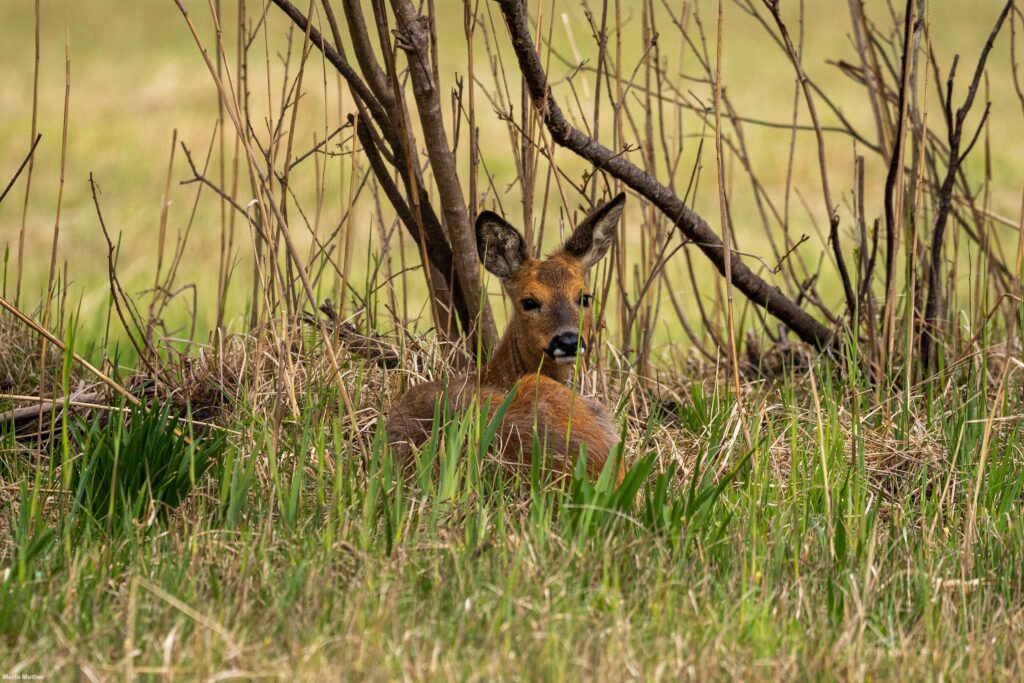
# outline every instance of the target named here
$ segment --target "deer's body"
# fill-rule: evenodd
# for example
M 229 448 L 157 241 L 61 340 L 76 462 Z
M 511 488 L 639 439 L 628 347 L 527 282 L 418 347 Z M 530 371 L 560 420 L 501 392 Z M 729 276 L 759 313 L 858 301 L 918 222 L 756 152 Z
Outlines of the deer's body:
M 562 249 L 547 260 L 530 259 L 525 242 L 518 232 L 495 214 L 484 211 L 477 220 L 478 250 L 487 269 L 501 279 L 505 290 L 514 302 L 514 313 L 502 339 L 489 362 L 479 372 L 414 386 L 405 394 L 388 418 L 387 435 L 398 460 L 408 463 L 415 448 L 422 446 L 430 435 L 437 402 L 445 395 L 450 413 L 466 408 L 474 398 L 493 415 L 511 391 L 515 391 L 498 431 L 502 460 L 516 466 L 530 466 L 535 433 L 547 458 L 546 465 L 558 473 L 571 473 L 584 446 L 589 477 L 598 477 L 619 438 L 610 414 L 597 400 L 585 398 L 568 386 L 578 357 L 585 349 L 592 322 L 587 272 L 609 249 L 625 198 L 620 195 L 585 218 Z

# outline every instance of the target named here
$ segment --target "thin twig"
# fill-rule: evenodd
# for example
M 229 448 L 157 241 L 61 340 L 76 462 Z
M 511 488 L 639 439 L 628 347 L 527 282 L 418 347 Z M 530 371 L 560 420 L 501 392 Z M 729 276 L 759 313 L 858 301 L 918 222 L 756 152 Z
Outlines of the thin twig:
M 33 157 L 35 150 L 41 139 L 42 135 L 40 132 L 36 136 L 26 156 L 3 191 L 0 195 L 0 203 L 2 203 L 7 194 L 14 185 L 22 172 Z

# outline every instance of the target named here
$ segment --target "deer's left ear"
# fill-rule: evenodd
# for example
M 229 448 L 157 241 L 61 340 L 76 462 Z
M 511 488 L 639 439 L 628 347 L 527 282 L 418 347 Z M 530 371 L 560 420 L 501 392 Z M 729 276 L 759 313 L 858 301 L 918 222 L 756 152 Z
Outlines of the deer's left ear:
M 585 269 L 589 269 L 607 253 L 613 242 L 616 233 L 616 229 L 624 207 L 626 197 L 625 193 L 620 193 L 611 200 L 595 209 L 582 220 L 562 249 L 565 253 L 579 260 Z

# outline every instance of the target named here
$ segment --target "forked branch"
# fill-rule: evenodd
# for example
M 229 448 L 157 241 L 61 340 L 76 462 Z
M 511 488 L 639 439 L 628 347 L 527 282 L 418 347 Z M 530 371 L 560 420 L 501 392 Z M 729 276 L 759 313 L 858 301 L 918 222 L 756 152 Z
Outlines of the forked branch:
M 951 209 L 954 186 L 960 167 L 974 145 L 990 111 L 987 106 L 978 125 L 977 131 L 962 151 L 965 120 L 973 105 L 989 55 L 995 40 L 1013 5 L 1013 0 L 1007 0 L 983 48 L 963 103 L 952 116 L 952 88 L 957 62 L 955 58 L 949 75 L 945 105 L 948 129 L 949 158 L 947 172 L 940 189 L 930 247 L 931 251 L 928 275 L 928 288 L 920 344 L 921 360 L 925 369 L 932 367 L 932 343 L 938 324 L 943 238 Z

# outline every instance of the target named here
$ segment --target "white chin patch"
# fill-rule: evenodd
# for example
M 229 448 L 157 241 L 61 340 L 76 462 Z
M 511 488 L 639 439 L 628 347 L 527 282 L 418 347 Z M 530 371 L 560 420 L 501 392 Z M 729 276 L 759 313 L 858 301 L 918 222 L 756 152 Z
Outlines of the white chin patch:
M 560 355 L 560 350 L 555 352 L 556 355 L 554 359 L 555 363 L 561 365 L 570 364 L 574 364 L 576 361 L 576 356 Z

